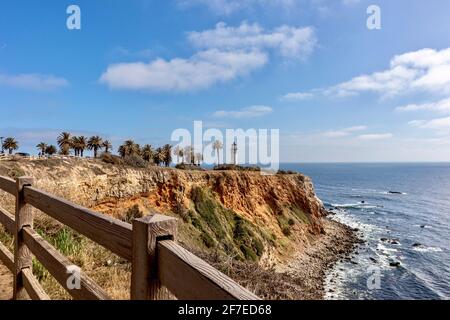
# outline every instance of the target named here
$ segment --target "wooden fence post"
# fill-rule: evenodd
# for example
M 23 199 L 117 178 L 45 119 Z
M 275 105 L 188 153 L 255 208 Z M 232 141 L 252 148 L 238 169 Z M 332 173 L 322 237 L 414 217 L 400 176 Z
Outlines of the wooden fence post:
M 157 254 L 156 249 L 158 240 L 175 240 L 177 229 L 177 219 L 159 214 L 153 214 L 143 218 L 133 220 L 132 274 L 131 285 L 131 300 L 160 300 L 169 299 L 169 293 L 161 287 L 158 277 L 157 262 Z
M 18 300 L 29 299 L 22 280 L 22 270 L 26 268 L 32 268 L 32 255 L 30 251 L 23 241 L 23 228 L 27 226 L 33 228 L 33 214 L 32 207 L 24 202 L 24 187 L 33 185 L 33 179 L 28 177 L 21 177 L 16 180 L 16 200 L 15 223 L 15 233 L 14 266 L 14 276 L 13 283 L 14 287 L 13 292 L 13 299 Z

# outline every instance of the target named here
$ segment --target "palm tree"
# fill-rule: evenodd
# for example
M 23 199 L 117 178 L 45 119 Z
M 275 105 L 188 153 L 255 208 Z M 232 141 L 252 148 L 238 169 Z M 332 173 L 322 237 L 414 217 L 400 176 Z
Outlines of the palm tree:
M 105 149 L 105 153 L 110 153 L 108 152 L 112 151 L 113 147 L 111 142 L 108 140 L 104 140 L 103 143 L 103 148 Z
M 39 156 L 43 156 L 45 155 L 45 151 L 48 146 L 46 143 L 42 142 L 40 143 L 35 147 L 39 150 Z
M 74 155 L 77 156 L 79 155 L 79 150 L 77 145 L 78 143 L 78 137 L 75 137 L 75 136 L 71 138 L 71 147 L 74 151 Z
M 184 157 L 185 157 L 187 162 L 191 164 L 193 164 L 195 163 L 194 156 L 194 151 L 195 151 L 193 146 L 186 146 L 184 152 Z
M 14 138 L 10 137 L 9 137 L 5 139 L 3 143 L 3 149 L 4 149 L 8 150 L 10 155 L 11 155 L 13 151 L 18 149 L 19 148 L 19 144 L 18 143 Z
M 97 136 L 92 136 L 87 143 L 87 146 L 89 150 L 93 150 L 94 152 L 94 158 L 98 158 L 97 157 L 98 150 L 103 148 L 103 141 L 101 137 Z
M 223 143 L 219 140 L 215 140 L 213 144 L 213 148 L 216 152 L 217 154 L 217 158 L 218 166 L 220 163 L 220 150 L 223 149 Z
M 195 161 L 198 167 L 199 165 L 200 167 L 200 165 L 203 160 L 203 154 L 201 153 L 196 153 L 195 156 Z
M 153 160 L 154 152 L 154 151 L 151 145 L 147 144 L 142 148 L 141 152 L 142 158 L 147 161 L 150 162 Z
M 162 148 L 160 147 L 156 149 L 155 152 L 153 156 L 153 160 L 156 165 L 159 166 L 164 162 L 164 152 Z
M 45 150 L 45 154 L 49 155 L 50 156 L 54 155 L 57 151 L 57 150 L 56 146 L 52 145 L 48 146 L 47 147 Z
M 179 163 L 180 153 L 181 148 L 177 145 L 174 149 L 173 152 L 177 159 L 177 164 Z
M 84 155 L 84 151 L 86 150 L 88 146 L 87 142 L 87 138 L 84 136 L 79 136 L 77 140 L 77 144 L 79 152 L 79 154 L 82 158 Z
M 139 155 L 140 153 L 140 146 L 137 144 L 132 140 L 127 140 L 119 147 L 118 151 L 121 156 L 124 157 L 132 155 Z
M 163 161 L 166 167 L 169 167 L 172 161 L 172 146 L 169 144 L 165 144 L 162 149 L 163 155 Z
M 183 148 L 179 147 L 181 146 L 176 146 L 173 152 L 174 154 L 177 158 L 177 163 L 179 163 L 179 158 L 181 158 L 181 162 L 183 165 L 184 161 L 184 152 Z
M 60 148 L 60 153 L 63 155 L 69 155 L 70 150 L 72 146 L 71 134 L 67 132 L 63 132 L 58 136 L 57 141 L 58 145 Z
M 84 155 L 84 151 L 86 150 L 87 146 L 87 138 L 84 136 L 80 136 L 78 137 L 74 137 L 71 139 L 72 143 L 72 148 L 74 149 L 75 155 L 75 156 L 79 156 L 83 157 Z

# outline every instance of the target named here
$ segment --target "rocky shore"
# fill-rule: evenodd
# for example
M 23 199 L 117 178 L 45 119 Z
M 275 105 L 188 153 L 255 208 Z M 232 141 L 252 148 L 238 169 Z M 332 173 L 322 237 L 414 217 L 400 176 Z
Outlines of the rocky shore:
M 296 298 L 304 300 L 323 300 L 325 295 L 324 281 L 327 274 L 336 263 L 342 259 L 349 259 L 357 244 L 362 242 L 357 235 L 357 231 L 345 225 L 327 218 L 323 218 L 324 235 L 318 238 L 308 247 L 305 250 L 297 252 L 291 260 L 277 268 L 278 272 L 288 274 L 298 285 L 298 294 Z

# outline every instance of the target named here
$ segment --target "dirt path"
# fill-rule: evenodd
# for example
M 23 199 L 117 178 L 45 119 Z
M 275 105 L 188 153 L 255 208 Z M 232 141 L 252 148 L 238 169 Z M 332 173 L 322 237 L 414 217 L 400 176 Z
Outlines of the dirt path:
M 12 276 L 8 269 L 2 264 L 0 262 L 0 300 L 10 300 L 12 297 Z

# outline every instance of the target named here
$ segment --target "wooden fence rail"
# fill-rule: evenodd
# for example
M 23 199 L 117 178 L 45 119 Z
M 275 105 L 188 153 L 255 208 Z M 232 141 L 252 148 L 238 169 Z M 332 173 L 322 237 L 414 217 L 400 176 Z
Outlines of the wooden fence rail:
M 32 261 L 33 255 L 67 291 L 74 299 L 89 300 L 106 300 L 110 298 L 104 290 L 37 233 L 33 228 L 33 214 L 32 207 L 36 208 L 63 224 L 83 235 L 117 255 L 131 262 L 132 270 L 130 288 L 131 300 L 152 300 L 173 298 L 195 300 L 199 299 L 214 300 L 258 300 L 258 297 L 176 243 L 177 219 L 155 213 L 140 219 L 135 219 L 132 225 L 93 211 L 52 195 L 33 187 L 33 179 L 22 177 L 15 180 L 0 176 L 0 189 L 14 196 L 16 201 L 14 216 L 0 206 L 0 223 L 8 233 L 14 236 L 14 254 L 0 242 L 0 261 L 13 273 L 14 281 L 13 299 L 21 299 L 46 300 L 50 299 L 32 272 Z M 71 285 L 71 279 L 78 280 L 78 285 Z

